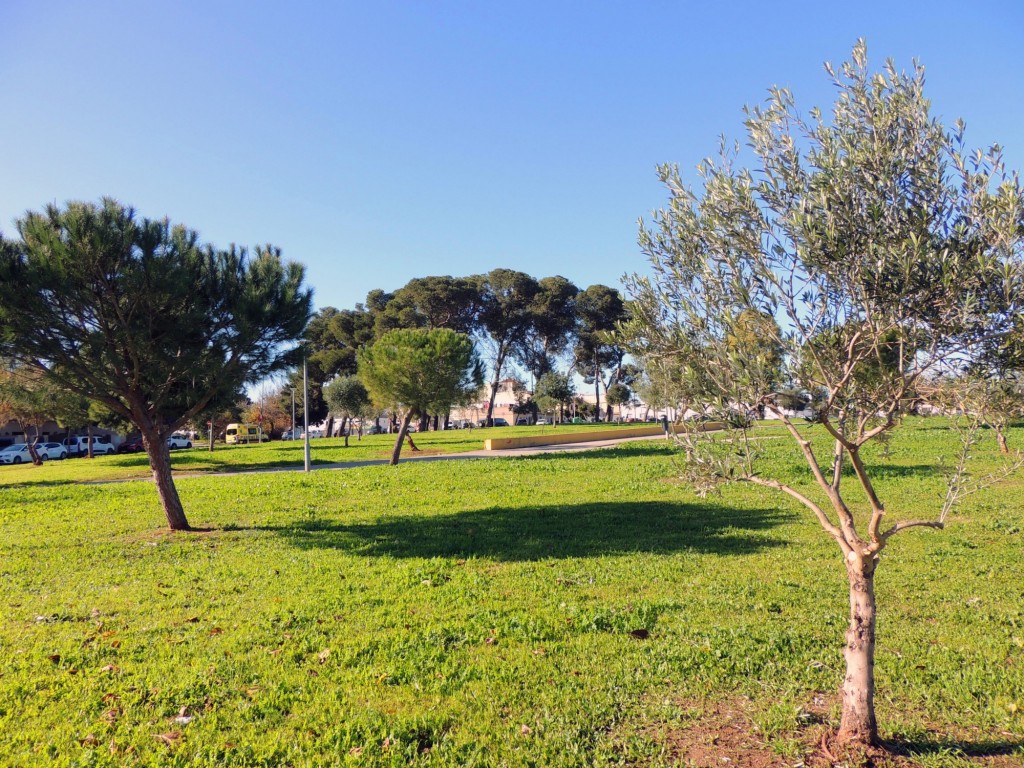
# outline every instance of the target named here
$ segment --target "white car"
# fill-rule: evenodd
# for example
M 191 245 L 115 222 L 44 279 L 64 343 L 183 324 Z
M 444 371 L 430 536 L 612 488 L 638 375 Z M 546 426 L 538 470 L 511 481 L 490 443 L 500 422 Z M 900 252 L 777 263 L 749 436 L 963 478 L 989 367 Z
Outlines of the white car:
M 89 447 L 89 438 L 86 436 L 74 436 L 64 440 L 62 444 L 69 456 L 84 456 L 88 455 Z M 92 437 L 93 456 L 114 454 L 116 450 L 109 437 L 102 435 Z
M 27 444 L 22 443 L 9 446 L 0 451 L 0 464 L 12 464 L 31 463 L 32 459 Z
M 192 443 L 186 434 L 178 433 L 174 433 L 167 438 L 167 445 L 169 449 L 192 448 Z
M 60 443 L 56 442 L 37 443 L 35 448 L 41 460 L 54 459 L 62 460 L 68 457 L 68 450 Z

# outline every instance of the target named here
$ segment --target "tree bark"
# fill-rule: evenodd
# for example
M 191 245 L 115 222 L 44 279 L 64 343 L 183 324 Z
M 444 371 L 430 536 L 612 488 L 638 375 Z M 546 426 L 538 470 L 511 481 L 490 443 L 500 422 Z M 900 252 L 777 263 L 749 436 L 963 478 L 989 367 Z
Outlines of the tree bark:
M 401 449 L 407 432 L 408 426 L 412 418 L 412 412 L 410 411 L 405 414 L 402 420 L 401 424 L 389 464 L 394 465 L 398 465 Z
M 88 450 L 87 454 L 89 459 L 94 459 L 94 443 L 93 428 L 91 422 L 87 428 L 87 446 Z
M 209 451 L 214 453 L 215 447 L 215 443 L 214 422 L 210 420 L 209 425 Z
M 873 581 L 876 562 L 872 558 L 864 559 L 852 552 L 847 560 L 850 595 L 850 623 L 846 635 L 846 644 L 844 651 L 847 667 L 842 690 L 842 711 L 840 727 L 837 737 L 839 743 L 863 747 L 873 746 L 879 741 L 874 706 L 874 660 L 876 625 L 876 604 Z
M 169 448 L 163 435 L 156 429 L 143 431 L 143 440 L 159 497 L 171 530 L 191 530 L 173 480 Z
M 349 447 L 349 429 L 347 428 L 349 423 L 349 417 L 343 417 L 341 425 L 341 430 L 343 434 L 344 438 L 344 447 L 347 448 Z

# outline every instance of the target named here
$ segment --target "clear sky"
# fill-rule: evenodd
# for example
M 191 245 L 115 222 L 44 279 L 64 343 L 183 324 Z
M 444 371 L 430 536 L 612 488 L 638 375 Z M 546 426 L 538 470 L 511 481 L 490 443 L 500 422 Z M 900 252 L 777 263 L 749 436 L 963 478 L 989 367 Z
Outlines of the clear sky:
M 1024 167 L 1024 1 L 904 2 L 531 2 L 195 2 L 4 0 L 0 5 L 0 226 L 10 234 L 14 218 L 47 202 L 114 196 L 148 216 L 186 223 L 214 245 L 272 243 L 306 266 L 318 306 L 351 307 L 374 288 L 395 289 L 413 277 L 434 274 L 466 275 L 508 266 L 540 277 L 560 273 L 583 287 L 645 268 L 636 244 L 636 221 L 665 199 L 653 166 L 670 160 L 688 169 L 715 150 L 719 134 L 742 138 L 742 105 L 762 102 L 770 85 L 790 86 L 803 110 L 833 102 L 822 61 L 844 61 L 857 37 L 865 37 L 873 65 L 890 56 L 903 68 L 916 56 L 925 64 L 934 111 L 948 123 L 963 116 L 971 146 L 1000 142 L 1012 167 Z

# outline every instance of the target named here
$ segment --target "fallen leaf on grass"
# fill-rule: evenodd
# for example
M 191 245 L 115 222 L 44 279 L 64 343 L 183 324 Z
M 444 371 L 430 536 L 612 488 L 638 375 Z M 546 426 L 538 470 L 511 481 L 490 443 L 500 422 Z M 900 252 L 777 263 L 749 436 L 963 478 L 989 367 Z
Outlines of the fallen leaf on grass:
M 81 746 L 92 747 L 97 746 L 99 742 L 98 738 L 93 734 L 89 734 L 82 739 L 78 740 L 78 742 Z
M 317 657 L 320 664 L 324 664 L 330 656 L 331 650 L 328 648 L 320 652 Z
M 52 654 L 47 656 L 48 660 L 56 664 L 60 663 L 62 657 L 58 654 Z
M 209 635 L 219 635 L 223 634 L 224 630 L 222 628 L 218 627 L 213 627 L 210 631 Z
M 112 664 L 108 664 L 101 668 L 100 669 L 101 672 L 105 672 L 113 674 L 117 674 L 122 670 L 116 665 Z
M 122 711 L 120 708 L 117 707 L 106 710 L 101 716 L 101 719 L 109 723 L 113 723 L 121 715 Z
M 105 703 L 120 700 L 120 696 L 117 694 L 112 692 L 108 692 L 102 696 L 101 701 Z
M 646 629 L 636 629 L 629 633 L 631 637 L 638 639 L 648 639 L 650 635 L 649 631 Z
M 193 616 L 186 619 L 185 618 L 185 623 L 198 623 L 201 619 L 197 616 Z
M 245 689 L 244 688 L 244 692 L 251 698 L 255 697 L 262 690 L 262 686 L 252 686 Z
M 523 724 L 520 729 L 522 734 L 525 735 L 529 735 L 532 733 L 532 729 L 527 725 Z
M 356 746 L 350 749 L 349 754 L 353 756 L 358 756 L 362 754 L 364 748 Z
M 154 735 L 156 739 L 170 746 L 172 746 L 180 740 L 181 740 L 182 736 L 181 732 L 177 731 Z

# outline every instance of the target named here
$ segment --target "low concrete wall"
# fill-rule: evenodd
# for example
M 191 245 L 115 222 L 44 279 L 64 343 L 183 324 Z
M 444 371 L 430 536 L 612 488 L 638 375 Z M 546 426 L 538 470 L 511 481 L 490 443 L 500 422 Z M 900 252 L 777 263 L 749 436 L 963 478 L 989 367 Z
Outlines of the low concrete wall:
M 652 426 L 628 427 L 609 429 L 595 429 L 584 432 L 571 432 L 572 426 L 553 429 L 550 434 L 488 439 L 484 441 L 484 450 L 497 450 L 565 444 L 616 439 L 654 436 L 663 434 L 663 428 L 659 425 Z M 702 430 L 718 430 L 725 426 L 719 422 L 707 422 L 695 427 Z M 683 430 L 680 425 L 674 424 L 670 426 L 675 433 Z

